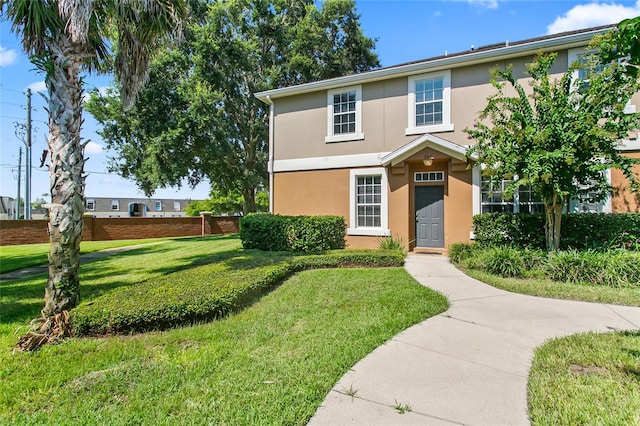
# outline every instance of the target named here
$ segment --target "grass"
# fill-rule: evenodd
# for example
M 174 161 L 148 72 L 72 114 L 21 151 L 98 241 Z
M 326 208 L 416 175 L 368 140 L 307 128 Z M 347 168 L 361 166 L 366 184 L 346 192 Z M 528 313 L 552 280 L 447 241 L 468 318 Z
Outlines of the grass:
M 640 306 L 640 287 L 612 287 L 560 282 L 544 279 L 505 278 L 482 271 L 466 268 L 465 273 L 478 280 L 493 286 L 507 291 L 535 296 L 569 300 L 576 300 L 589 302 L 614 304 L 632 306 Z
M 586 424 L 611 425 L 640 425 L 640 331 L 633 332 L 598 334 L 590 333 L 553 340 L 548 342 L 537 350 L 534 359 L 529 381 L 529 395 L 530 417 L 534 425 Z
M 29 267 L 42 265 L 48 262 L 49 243 L 41 244 L 16 245 L 6 246 L 0 246 L 0 274 Z M 107 249 L 121 247 L 165 241 L 175 241 L 176 238 L 158 238 L 154 239 L 120 240 L 96 241 L 87 241 L 81 243 L 81 254 L 84 254 Z
M 295 276 L 242 312 L 214 322 L 160 332 L 105 338 L 68 339 L 62 344 L 45 347 L 34 353 L 10 353 L 19 329 L 41 308 L 43 278 L 2 284 L 2 324 L 0 328 L 0 423 L 27 424 L 306 424 L 333 385 L 355 363 L 398 332 L 446 309 L 446 299 L 417 283 L 402 268 L 354 269 L 308 270 Z M 113 288 L 133 285 L 144 279 L 197 265 L 236 250 L 239 244 L 236 238 L 209 238 L 150 246 L 117 255 L 86 265 L 82 271 L 84 301 L 89 302 Z

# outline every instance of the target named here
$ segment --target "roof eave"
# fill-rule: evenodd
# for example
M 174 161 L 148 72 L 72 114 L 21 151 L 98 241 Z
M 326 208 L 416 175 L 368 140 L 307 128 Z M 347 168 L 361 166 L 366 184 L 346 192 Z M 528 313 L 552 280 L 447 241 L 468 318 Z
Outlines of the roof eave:
M 603 33 L 610 30 L 600 28 L 581 33 L 568 35 L 556 38 L 545 39 L 522 44 L 507 45 L 494 49 L 441 58 L 365 72 L 351 75 L 265 91 L 256 93 L 255 96 L 262 101 L 270 104 L 272 99 L 322 90 L 328 90 L 354 84 L 362 84 L 390 78 L 402 77 L 425 72 L 430 72 L 479 64 L 492 60 L 503 60 L 527 54 L 534 54 L 541 51 L 563 50 L 586 45 L 594 35 Z

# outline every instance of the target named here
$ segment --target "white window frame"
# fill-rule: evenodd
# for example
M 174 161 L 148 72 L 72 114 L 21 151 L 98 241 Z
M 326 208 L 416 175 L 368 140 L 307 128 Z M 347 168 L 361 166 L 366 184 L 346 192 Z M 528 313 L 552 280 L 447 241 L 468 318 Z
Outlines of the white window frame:
M 408 77 L 408 124 L 404 134 L 408 135 L 454 131 L 455 126 L 451 121 L 451 73 L 449 69 L 443 71 L 418 75 Z M 443 78 L 443 96 L 442 100 L 443 104 L 442 112 L 443 116 L 442 120 L 442 124 L 423 126 L 416 126 L 416 96 L 415 89 L 417 81 L 440 78 Z
M 95 199 L 87 199 L 86 202 L 86 210 L 91 211 L 95 211 Z
M 376 168 L 350 169 L 350 190 L 349 194 L 350 216 L 350 226 L 347 230 L 347 235 L 362 236 L 390 236 L 391 232 L 388 228 L 388 181 L 386 168 L 382 167 Z M 357 182 L 357 178 L 363 176 L 370 176 L 374 175 L 381 175 L 381 227 L 361 227 L 357 225 L 357 205 L 356 198 L 357 194 L 356 190 Z
M 119 200 L 117 199 L 112 199 L 111 202 L 111 211 L 119 211 L 120 209 Z
M 414 182 L 417 183 L 443 182 L 445 174 L 444 171 L 429 171 L 425 172 L 414 172 Z
M 162 202 L 159 200 L 155 200 L 154 203 L 154 211 L 158 212 L 162 211 Z
M 588 49 L 585 47 L 577 48 L 569 49 L 567 53 L 568 59 L 568 68 L 575 62 L 579 60 L 581 55 L 596 53 L 597 51 L 593 49 Z M 630 98 L 625 107 L 624 113 L 628 114 L 632 114 L 636 112 L 636 105 L 632 104 Z M 573 86 L 573 90 L 576 90 L 577 86 L 576 82 L 578 81 L 579 77 L 579 69 L 574 69 L 572 76 Z
M 324 138 L 326 143 L 340 142 L 362 140 L 366 137 L 362 131 L 362 89 L 361 85 L 357 85 L 327 91 L 327 136 Z M 333 121 L 334 117 L 333 109 L 334 101 L 334 95 L 355 91 L 356 97 L 356 106 L 355 115 L 356 119 L 355 124 L 355 133 L 341 134 L 334 135 L 334 125 Z
M 175 201 L 173 202 L 174 206 L 174 211 L 181 211 L 181 205 L 180 201 Z

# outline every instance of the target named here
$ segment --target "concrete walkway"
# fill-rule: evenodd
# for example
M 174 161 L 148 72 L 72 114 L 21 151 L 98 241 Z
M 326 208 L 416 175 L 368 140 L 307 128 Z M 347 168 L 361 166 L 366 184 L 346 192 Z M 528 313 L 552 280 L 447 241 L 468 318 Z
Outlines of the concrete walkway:
M 527 381 L 534 350 L 548 339 L 588 331 L 602 332 L 640 328 L 640 308 L 540 298 L 511 293 L 499 290 L 468 277 L 454 268 L 444 256 L 409 255 L 405 268 L 421 283 L 449 297 L 450 309 L 402 332 L 361 360 L 337 383 L 309 423 L 315 425 L 527 425 Z M 400 415 L 395 406 L 409 406 L 411 411 Z
M 116 254 L 147 246 L 154 245 L 162 243 L 162 240 L 157 242 L 153 242 L 128 246 L 105 249 L 84 254 L 80 256 L 82 264 L 97 260 Z M 48 272 L 48 264 L 45 264 L 26 268 L 0 274 L 0 283 L 2 282 L 28 278 L 34 275 L 46 273 Z

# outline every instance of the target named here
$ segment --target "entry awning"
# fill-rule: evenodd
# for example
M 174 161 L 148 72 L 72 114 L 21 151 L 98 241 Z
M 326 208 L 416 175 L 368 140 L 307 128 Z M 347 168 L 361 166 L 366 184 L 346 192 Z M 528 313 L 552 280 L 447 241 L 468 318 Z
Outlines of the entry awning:
M 453 158 L 463 161 L 467 160 L 466 152 L 467 147 L 449 141 L 431 134 L 424 134 L 418 138 L 382 157 L 380 162 L 385 166 L 389 165 L 394 166 L 415 154 L 425 148 L 431 148 L 443 153 Z

